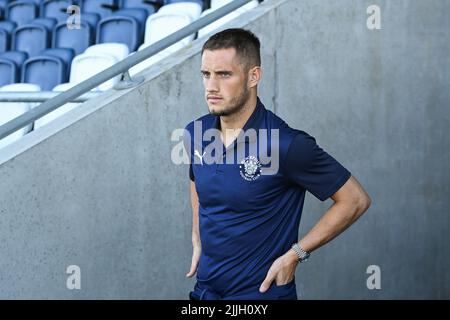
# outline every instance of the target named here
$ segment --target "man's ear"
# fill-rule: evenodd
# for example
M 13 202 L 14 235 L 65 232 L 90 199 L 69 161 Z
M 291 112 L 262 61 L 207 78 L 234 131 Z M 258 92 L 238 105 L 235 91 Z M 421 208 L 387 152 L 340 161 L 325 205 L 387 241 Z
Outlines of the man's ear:
M 262 75 L 262 71 L 261 67 L 257 66 L 255 66 L 248 71 L 248 87 L 251 88 L 256 87 L 258 84 L 260 80 Z

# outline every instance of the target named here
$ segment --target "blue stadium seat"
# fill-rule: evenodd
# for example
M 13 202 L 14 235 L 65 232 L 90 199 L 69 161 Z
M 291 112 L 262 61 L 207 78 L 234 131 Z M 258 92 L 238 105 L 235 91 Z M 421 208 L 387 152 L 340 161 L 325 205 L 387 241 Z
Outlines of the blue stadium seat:
M 49 48 L 51 49 L 46 49 L 40 52 L 39 55 L 52 56 L 58 57 L 64 61 L 66 70 L 69 75 L 70 73 L 70 67 L 73 59 L 75 55 L 75 53 L 74 49 L 70 48 Z
M 0 57 L 0 87 L 9 84 L 15 83 L 20 81 L 19 74 L 19 69 L 17 66 L 13 61 L 6 59 Z
M 10 34 L 8 31 L 1 28 L 0 29 L 0 53 L 6 52 L 6 51 L 10 50 Z
M 15 22 L 7 20 L 3 21 L 0 21 L 0 28 L 6 30 L 11 34 L 12 34 L 13 30 L 17 27 L 17 24 Z
M 42 0 L 24 0 L 30 2 L 31 2 L 37 5 L 38 9 L 40 5 L 42 1 Z M 8 2 L 12 2 L 17 0 L 11 0 Z
M 5 9 L 9 1 L 7 0 L 0 0 L 0 8 Z
M 8 21 L 0 21 L 0 53 L 7 51 L 11 49 L 11 34 L 15 27 L 17 26 L 15 22 L 6 20 Z
M 40 55 L 29 58 L 23 63 L 21 82 L 36 84 L 40 86 L 42 90 L 52 90 L 55 86 L 68 80 L 68 74 L 63 60 L 55 56 L 44 55 Z
M 18 51 L 23 51 L 27 53 L 30 57 L 36 54 L 44 49 L 49 47 L 50 43 L 50 34 L 46 26 L 39 23 L 34 23 L 21 26 L 17 28 L 13 31 L 12 40 L 12 49 Z
M 18 0 L 13 2 L 9 2 L 6 8 L 6 19 L 16 22 L 18 26 L 22 25 L 37 17 L 38 17 L 38 7 L 34 1 L 30 0 Z
M 95 33 L 97 26 L 97 25 L 101 18 L 99 14 L 95 13 L 83 13 L 82 16 L 82 20 L 89 23 L 89 24 L 93 29 Z
M 54 27 L 57 23 L 57 20 L 54 18 L 44 18 L 40 17 L 42 18 L 37 18 L 30 21 L 29 24 L 40 24 L 45 26 L 50 33 L 51 33 Z
M 97 13 L 99 14 L 101 18 L 103 18 L 112 14 L 112 12 L 118 10 L 119 8 L 118 4 L 118 0 L 80 0 L 79 3 L 81 10 L 82 13 L 88 12 L 91 13 Z
M 6 10 L 6 6 L 8 2 L 8 0 L 0 0 L 0 21 L 4 19 L 5 19 Z
M 67 22 L 61 22 L 54 28 L 52 42 L 52 48 L 72 48 L 75 52 L 75 56 L 84 52 L 86 48 L 93 44 L 95 39 L 94 34 L 93 27 L 83 18 L 80 25 L 80 29 L 68 29 L 66 23 Z
M 40 11 L 40 16 L 43 17 L 49 17 L 57 19 L 58 22 L 62 21 L 66 21 L 69 16 L 69 15 L 66 10 L 71 5 L 76 3 L 72 0 L 46 0 L 41 2 Z
M 124 15 L 133 17 L 133 18 L 137 19 L 141 26 L 145 26 L 146 20 L 148 16 L 146 10 L 142 8 L 124 8 L 126 9 L 121 9 L 113 13 L 112 16 L 118 16 L 116 15 L 122 16 Z
M 134 18 L 129 16 L 123 15 L 112 15 L 101 20 L 98 25 L 97 32 L 96 43 L 104 43 L 111 42 L 122 43 L 128 46 L 130 52 L 137 50 L 137 49 L 142 42 L 143 37 L 141 24 Z M 120 29 L 120 32 L 116 31 Z
M 23 63 L 28 57 L 26 53 L 18 51 L 9 51 L 0 55 L 0 86 L 8 84 L 16 83 L 20 82 L 20 73 L 21 67 Z
M 147 11 L 147 16 L 157 12 L 157 11 L 163 4 L 164 3 L 155 1 L 154 3 L 150 3 L 142 0 L 120 0 L 119 7 L 124 9 L 129 8 L 141 8 Z
M 26 59 L 28 59 L 29 55 L 25 52 L 19 51 L 9 51 L 0 55 L 1 58 L 3 58 L 14 61 L 15 62 L 17 66 L 21 67 Z

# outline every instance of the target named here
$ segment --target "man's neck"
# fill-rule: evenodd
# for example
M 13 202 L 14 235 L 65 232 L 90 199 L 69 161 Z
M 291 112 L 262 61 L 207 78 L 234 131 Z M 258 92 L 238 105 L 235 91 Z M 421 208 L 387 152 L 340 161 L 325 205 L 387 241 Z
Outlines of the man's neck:
M 233 114 L 229 116 L 221 116 L 220 121 L 221 129 L 222 133 L 225 133 L 227 129 L 230 130 L 237 130 L 242 129 L 252 114 L 256 107 L 257 101 L 256 95 L 251 95 L 251 96 L 242 109 L 237 113 Z
M 256 107 L 257 101 L 257 95 L 251 95 L 250 99 L 246 103 L 242 109 L 238 113 L 228 116 L 221 116 L 220 119 L 221 131 L 221 135 L 222 141 L 226 148 L 234 141 L 252 114 Z

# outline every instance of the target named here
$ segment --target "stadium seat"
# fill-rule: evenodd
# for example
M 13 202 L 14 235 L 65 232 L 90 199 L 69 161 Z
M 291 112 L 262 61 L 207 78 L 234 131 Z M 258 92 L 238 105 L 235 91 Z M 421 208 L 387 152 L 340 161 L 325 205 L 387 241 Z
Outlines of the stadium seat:
M 24 61 L 27 59 L 28 59 L 28 54 L 24 52 L 18 51 L 9 51 L 0 55 L 1 58 L 5 58 L 14 61 L 18 66 L 22 66 Z
M 24 51 L 30 56 L 36 55 L 36 54 L 44 49 L 49 47 L 50 41 L 50 35 L 48 29 L 43 25 L 39 23 L 35 23 L 33 24 L 28 24 L 21 26 L 17 28 L 13 31 L 12 40 L 12 49 L 18 51 Z
M 94 30 L 88 22 L 84 20 L 84 13 L 83 18 L 80 24 L 80 29 L 68 29 L 65 21 L 58 23 L 55 27 L 53 31 L 52 44 L 52 48 L 72 48 L 75 52 L 76 55 L 84 52 L 88 47 L 94 43 Z
M 0 21 L 0 28 L 5 30 L 9 32 L 11 34 L 13 31 L 17 26 L 17 24 L 15 22 L 7 20 L 3 21 Z
M 23 114 L 30 110 L 37 103 L 10 102 L 0 102 L 0 126 Z M 36 91 L 40 91 L 39 86 L 32 84 L 27 84 L 21 83 L 19 84 L 14 84 L 6 85 L 0 88 L 0 92 L 16 92 L 18 91 L 23 92 Z M 0 149 L 11 143 L 18 140 L 23 136 L 32 130 L 33 124 L 30 124 L 23 128 L 20 129 L 4 138 L 0 140 Z
M 30 21 L 28 24 L 40 24 L 46 27 L 49 33 L 50 35 L 54 27 L 57 23 L 57 20 L 54 18 L 46 18 L 40 17 L 42 18 L 37 18 Z
M 16 25 L 17 24 L 11 21 L 0 21 L 0 53 L 10 50 L 11 46 L 11 34 Z
M 37 17 L 38 17 L 38 7 L 34 1 L 28 0 L 18 0 L 13 2 L 9 2 L 6 7 L 6 19 L 16 22 L 19 27 L 24 24 Z
M 205 6 L 205 4 L 203 0 L 165 0 L 165 5 L 170 4 L 178 3 L 183 2 L 188 2 L 195 3 L 201 6 L 203 8 L 201 9 L 206 9 Z
M 147 15 L 145 10 L 136 8 L 137 9 L 126 9 L 120 10 L 109 16 L 103 19 L 98 23 L 96 43 L 116 42 L 126 44 L 130 52 L 135 51 L 143 41 L 143 31 Z M 117 32 L 117 30 L 121 30 L 121 32 Z
M 211 0 L 210 3 L 210 8 L 212 9 L 216 9 L 225 5 L 233 1 L 234 0 Z
M 94 54 L 97 53 L 110 55 L 114 57 L 117 61 L 120 61 L 126 58 L 129 54 L 129 50 L 127 46 L 121 43 L 102 43 L 104 44 L 99 44 L 93 45 L 89 47 L 85 50 L 85 53 L 90 53 Z
M 10 0 L 0 0 L 0 8 L 4 10 L 6 7 L 9 1 Z
M 19 69 L 16 64 L 12 61 L 8 59 L 2 58 L 0 56 L 0 86 L 3 86 L 9 84 L 16 83 L 20 81 L 19 74 Z
M 213 32 L 219 31 L 219 29 L 223 29 L 226 24 L 240 15 L 245 12 L 254 8 L 258 6 L 259 2 L 256 0 L 250 2 L 242 7 L 215 21 L 199 30 L 198 33 L 198 39 Z M 209 14 L 219 7 L 214 7 L 203 11 L 201 15 L 202 17 Z
M 121 0 L 119 3 L 120 8 L 139 8 L 143 9 L 147 11 L 147 16 L 157 12 L 158 9 L 164 4 L 160 4 L 155 1 L 155 3 L 149 3 L 145 2 L 142 0 Z
M 101 18 L 99 14 L 95 13 L 83 13 L 82 16 L 82 21 L 84 21 L 88 23 L 93 29 L 95 35 L 95 32 L 97 25 Z
M 10 35 L 8 31 L 1 28 L 0 29 L 0 53 L 6 52 L 6 51 L 10 50 Z
M 148 46 L 166 37 L 184 27 L 188 25 L 192 22 L 192 18 L 189 14 L 173 13 L 168 14 L 159 12 L 147 18 L 146 27 L 143 47 Z M 181 40 L 173 45 L 167 49 L 171 52 L 173 52 L 187 45 L 193 40 L 195 35 L 191 35 Z
M 143 28 L 145 27 L 145 23 L 148 17 L 147 12 L 145 9 L 139 8 L 128 8 L 124 9 L 121 9 L 113 13 L 112 16 L 123 16 L 123 15 L 132 17 L 136 19 L 142 27 Z M 144 32 L 141 33 L 144 34 Z
M 70 83 L 77 84 L 93 76 L 117 63 L 118 61 L 113 55 L 95 52 L 90 53 L 86 52 L 75 57 L 72 62 L 70 77 Z M 104 91 L 112 88 L 115 83 L 120 79 L 120 74 L 112 79 L 108 80 L 92 90 L 97 90 Z
M 202 11 L 202 5 L 196 2 L 177 2 L 179 3 L 174 3 L 168 4 L 162 7 L 161 8 L 158 12 L 159 13 L 166 13 L 170 14 L 173 13 L 175 14 L 182 13 L 190 15 L 193 21 L 197 20 L 200 16 Z
M 74 103 L 70 102 L 63 105 L 42 117 L 38 119 L 34 122 L 34 130 L 35 130 L 43 126 L 64 114 L 73 109 L 77 106 L 81 104 L 79 103 Z M 51 90 L 57 92 L 62 92 L 66 91 L 76 85 L 73 83 L 64 83 L 58 85 Z
M 22 0 L 25 1 L 34 3 L 39 9 L 40 3 L 41 5 L 42 0 Z M 9 0 L 9 2 L 12 2 L 17 0 Z
M 46 17 L 55 18 L 58 22 L 65 21 L 66 21 L 69 16 L 69 15 L 66 10 L 71 5 L 75 3 L 74 1 L 70 0 L 46 0 L 41 2 L 40 9 L 40 16 L 42 17 Z
M 75 55 L 75 53 L 74 49 L 70 48 L 52 48 L 48 49 L 45 49 L 38 54 L 41 55 L 48 55 L 57 57 L 63 60 L 67 71 L 67 74 L 70 74 L 70 69 L 72 61 Z
M 22 68 L 22 73 L 21 82 L 26 83 L 31 83 L 39 85 L 41 89 L 47 91 L 64 82 L 67 82 L 68 76 L 64 61 L 59 57 L 47 55 L 40 55 L 29 58 L 25 61 Z
M 16 83 L 20 82 L 21 68 L 24 61 L 29 57 L 26 53 L 18 51 L 9 51 L 0 55 L 0 86 L 8 84 Z
M 118 2 L 117 0 L 80 0 L 79 3 L 81 10 L 82 13 L 95 13 L 99 14 L 101 18 L 103 18 L 110 15 L 114 11 L 118 10 L 119 9 Z

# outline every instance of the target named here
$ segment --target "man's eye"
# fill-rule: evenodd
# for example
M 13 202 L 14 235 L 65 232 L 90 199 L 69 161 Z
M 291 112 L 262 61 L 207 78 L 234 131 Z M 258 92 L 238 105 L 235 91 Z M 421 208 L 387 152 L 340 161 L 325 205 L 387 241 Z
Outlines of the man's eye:
M 202 73 L 202 77 L 205 78 L 209 78 L 209 74 L 206 73 Z
M 227 78 L 230 77 L 230 74 L 228 73 L 225 73 L 221 74 L 222 79 L 223 78 Z

